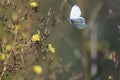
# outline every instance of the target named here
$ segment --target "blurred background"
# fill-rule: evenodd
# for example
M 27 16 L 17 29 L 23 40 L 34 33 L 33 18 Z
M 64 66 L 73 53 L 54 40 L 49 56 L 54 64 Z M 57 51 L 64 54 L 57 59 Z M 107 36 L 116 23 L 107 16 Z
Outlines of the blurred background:
M 85 80 L 81 77 L 83 71 L 84 63 L 82 58 L 86 58 L 86 56 L 89 60 L 88 61 L 90 73 L 91 79 L 89 80 L 107 80 L 109 75 L 114 75 L 115 71 L 115 65 L 111 59 L 110 58 L 110 54 L 113 53 L 119 54 L 120 41 L 119 40 L 120 35 L 118 25 L 120 25 L 119 20 L 120 22 L 120 1 L 118 0 L 91 0 L 93 1 L 85 0 L 67 0 L 66 2 L 62 1 L 61 2 L 57 1 L 58 2 L 53 1 L 50 2 L 52 3 L 56 2 L 55 3 L 53 6 L 54 11 L 55 10 L 56 15 L 60 16 L 58 19 L 60 18 L 60 23 L 56 25 L 54 29 L 51 33 L 50 39 L 53 44 L 55 45 L 57 53 L 56 54 L 61 60 L 62 58 L 62 63 L 64 66 L 69 64 L 70 65 L 69 72 L 67 72 L 63 75 L 63 79 L 68 79 L 68 77 L 72 76 L 73 79 L 70 80 Z M 86 21 L 86 24 L 90 27 L 87 29 L 83 30 L 79 30 L 75 28 L 73 28 L 67 20 L 69 18 L 71 7 L 75 4 L 76 4 L 80 7 L 82 14 Z M 84 51 L 83 52 L 84 49 L 82 48 L 85 48 L 85 54 Z M 62 4 L 60 6 L 59 2 L 60 3 Z M 89 79 L 84 79 L 87 80 Z M 62 7 L 62 11 L 61 9 Z
M 38 12 L 35 16 L 39 17 L 43 17 L 47 16 L 49 8 L 52 8 L 55 14 L 55 20 L 51 20 L 55 24 L 51 24 L 47 26 L 50 32 L 50 34 L 47 40 L 47 42 L 52 44 L 55 47 L 56 51 L 55 56 L 54 54 L 53 60 L 51 64 L 43 65 L 44 66 L 42 75 L 37 75 L 34 79 L 26 78 L 26 80 L 114 80 L 109 78 L 110 75 L 114 77 L 116 74 L 116 69 L 115 64 L 113 60 L 113 54 L 118 55 L 120 52 L 120 25 L 120 0 L 36 0 L 39 4 Z M 82 15 L 85 19 L 88 26 L 88 28 L 83 30 L 75 29 L 77 28 L 72 27 L 69 21 L 70 11 L 72 7 L 74 4 L 78 5 L 80 7 Z M 27 32 L 34 33 L 35 26 L 31 27 L 23 28 L 23 30 Z M 0 37 L 8 37 L 4 31 L 0 27 Z M 20 2 L 25 0 L 21 0 L 17 1 L 13 0 L 16 4 L 20 4 Z M 32 22 L 31 24 L 35 22 L 34 19 L 36 18 L 32 17 L 30 21 Z M 29 25 L 30 27 L 30 24 L 22 24 L 25 25 Z M 21 76 L 17 76 L 19 80 L 20 80 L 19 77 Z M 22 75 L 22 73 L 18 75 Z M 29 74 L 32 75 L 34 74 Z

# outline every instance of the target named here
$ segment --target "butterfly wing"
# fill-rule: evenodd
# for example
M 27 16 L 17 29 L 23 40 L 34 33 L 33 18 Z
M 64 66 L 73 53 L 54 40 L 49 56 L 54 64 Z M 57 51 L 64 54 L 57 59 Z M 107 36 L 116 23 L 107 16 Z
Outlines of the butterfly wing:
M 85 24 L 85 19 L 82 17 L 81 16 L 78 20 L 81 22 L 79 23 Z
M 71 23 L 73 27 L 75 27 L 79 29 L 83 29 L 87 28 L 87 25 L 85 23 L 85 19 L 83 17 L 79 17 L 81 16 L 81 12 L 79 7 L 76 5 L 74 5 L 71 10 L 70 17 L 70 23 Z
M 81 16 L 81 12 L 79 7 L 76 5 L 74 5 L 71 10 L 70 17 L 70 19 L 75 19 L 80 17 Z
M 82 17 L 81 17 L 77 19 L 71 19 L 71 23 L 73 27 L 75 27 L 79 29 L 83 29 L 87 28 L 87 25 L 85 23 L 85 19 Z

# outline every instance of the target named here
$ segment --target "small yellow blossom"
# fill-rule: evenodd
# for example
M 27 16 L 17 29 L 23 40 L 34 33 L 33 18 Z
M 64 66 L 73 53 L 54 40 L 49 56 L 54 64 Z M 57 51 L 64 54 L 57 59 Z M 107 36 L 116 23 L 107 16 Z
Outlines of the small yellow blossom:
M 41 74 L 42 72 L 42 67 L 38 65 L 36 65 L 33 67 L 33 71 L 37 74 Z
M 6 60 L 5 59 L 5 54 L 4 53 L 0 53 L 0 61 Z
M 34 34 L 31 39 L 33 41 L 40 41 L 40 35 L 38 34 Z
M 108 80 L 113 80 L 112 76 L 110 75 L 109 74 Z
M 5 46 L 5 48 L 8 52 L 9 51 L 12 49 L 12 46 L 8 44 L 8 45 Z
M 111 52 L 108 56 L 108 60 L 112 60 L 112 55 Z
M 17 33 L 20 29 L 20 25 L 15 25 L 15 30 Z
M 16 46 L 16 49 L 21 49 L 22 47 L 22 45 L 20 44 Z
M 37 2 L 33 1 L 29 3 L 30 6 L 34 8 L 38 7 L 39 5 Z
M 55 53 L 55 48 L 50 44 L 48 44 L 48 49 L 51 53 Z
M 108 60 L 113 60 L 113 59 L 116 55 L 116 53 L 114 51 L 112 52 L 108 55 Z

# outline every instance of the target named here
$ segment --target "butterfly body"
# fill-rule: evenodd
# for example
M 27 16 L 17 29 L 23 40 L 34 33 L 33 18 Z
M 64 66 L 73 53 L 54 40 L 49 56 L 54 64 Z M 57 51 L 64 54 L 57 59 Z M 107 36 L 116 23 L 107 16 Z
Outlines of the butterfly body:
M 76 5 L 74 5 L 71 10 L 70 17 L 70 23 L 71 23 L 73 27 L 75 27 L 79 29 L 83 29 L 87 28 L 87 25 L 85 24 L 85 20 L 82 16 L 81 18 L 81 13 L 80 8 Z

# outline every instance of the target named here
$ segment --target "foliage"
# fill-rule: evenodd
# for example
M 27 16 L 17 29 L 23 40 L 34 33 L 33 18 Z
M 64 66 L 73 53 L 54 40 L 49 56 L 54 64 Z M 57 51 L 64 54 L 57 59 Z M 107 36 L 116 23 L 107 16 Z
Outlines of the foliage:
M 0 34 L 2 34 L 0 38 L 1 39 L 0 44 L 0 66 L 1 66 L 0 73 L 0 80 L 2 80 L 7 79 L 7 76 L 10 74 L 18 75 L 19 71 L 24 70 L 25 67 L 28 66 L 32 66 L 37 62 L 44 62 L 48 63 L 52 61 L 52 57 L 48 55 L 55 52 L 55 48 L 51 47 L 53 46 L 50 47 L 52 49 L 48 49 L 49 47 L 47 43 L 46 41 L 50 33 L 47 27 L 51 19 L 52 20 L 54 17 L 54 13 L 51 8 L 49 9 L 47 17 L 45 19 L 44 17 L 38 18 L 35 16 L 38 11 L 38 7 L 39 7 L 38 3 L 34 1 L 30 2 L 26 0 L 22 2 L 19 3 L 19 4 L 13 1 L 7 0 L 5 0 L 0 2 L 0 10 L 3 12 L 0 14 L 1 28 L 2 29 L 0 32 L 1 32 Z M 42 72 L 42 68 L 38 67 L 40 66 L 35 66 L 34 69 L 35 73 L 39 73 L 38 74 Z M 31 27 L 34 25 L 37 29 L 34 35 L 32 31 L 33 36 L 27 34 L 31 34 L 31 31 L 28 31 L 33 28 Z M 35 18 L 36 20 L 32 25 L 32 18 Z M 24 79 L 27 77 L 25 76 L 22 78 Z M 28 30 L 25 30 L 26 27 Z M 28 28 L 27 27 L 30 27 L 30 29 Z M 4 32 L 5 34 L 2 33 Z M 15 78 L 14 76 L 13 78 Z M 38 25 L 35 25 L 36 24 Z M 38 58 L 39 57 L 41 58 Z M 29 70 L 28 71 L 29 73 Z M 9 76 L 8 78 L 9 79 Z

